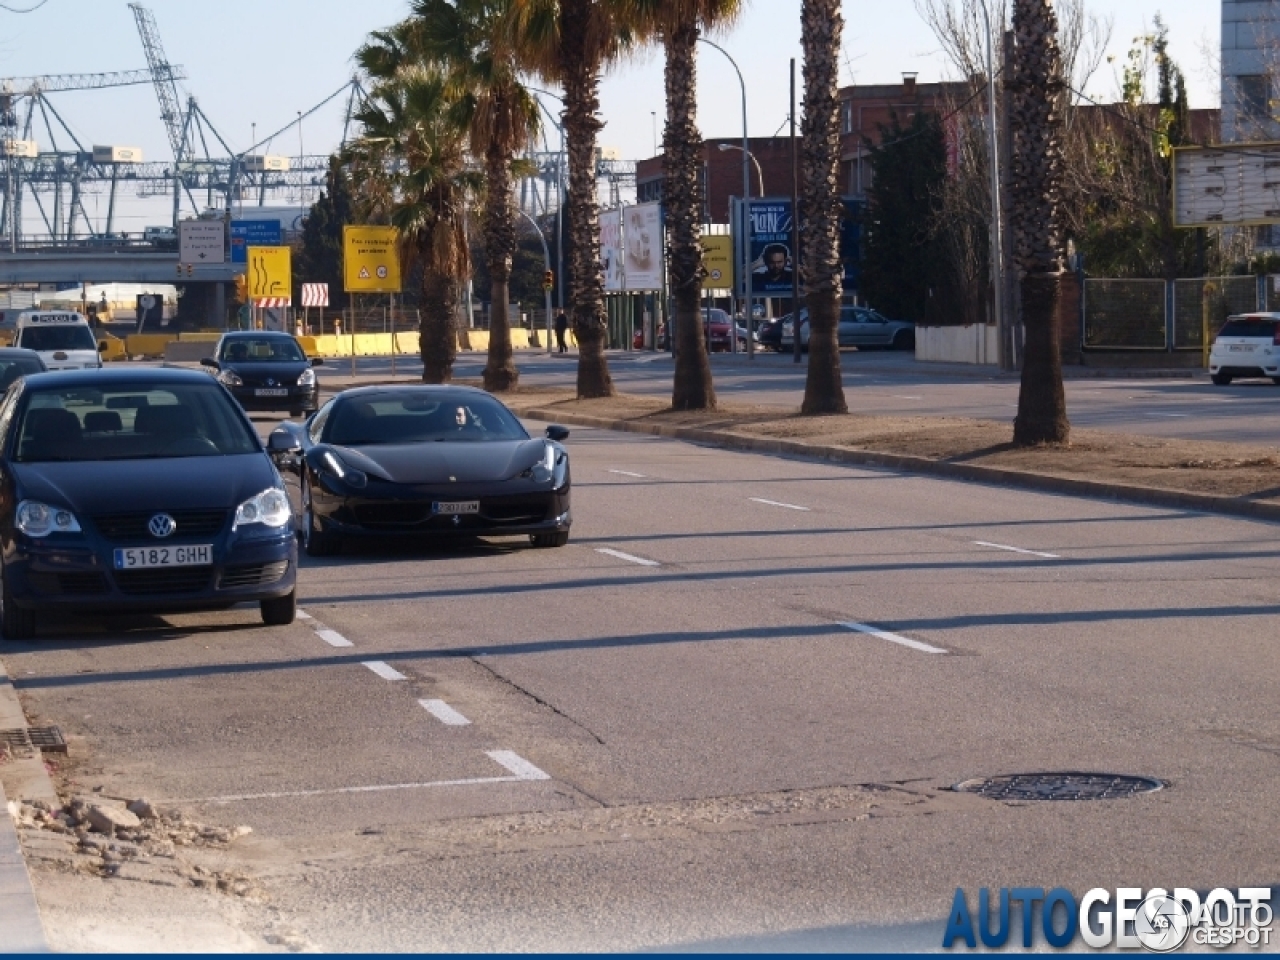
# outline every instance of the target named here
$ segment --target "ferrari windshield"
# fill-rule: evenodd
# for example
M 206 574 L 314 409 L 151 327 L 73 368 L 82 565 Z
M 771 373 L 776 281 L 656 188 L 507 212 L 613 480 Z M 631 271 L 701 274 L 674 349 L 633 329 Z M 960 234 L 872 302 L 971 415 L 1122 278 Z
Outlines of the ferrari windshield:
M 114 380 L 111 387 L 48 387 L 29 390 L 16 431 L 15 459 L 21 462 L 149 459 L 253 453 L 261 447 L 228 394 L 213 383 L 126 384 Z
M 295 362 L 306 362 L 306 356 L 296 341 L 288 337 L 267 337 L 259 338 L 238 337 L 224 341 L 219 358 L 224 362 L 237 363 L 261 362 L 266 363 Z
M 443 393 L 406 390 L 351 397 L 339 401 L 327 425 L 325 442 L 346 446 L 403 444 L 443 441 L 504 441 L 528 439 L 528 435 L 517 419 L 499 402 L 483 394 L 469 392 Z

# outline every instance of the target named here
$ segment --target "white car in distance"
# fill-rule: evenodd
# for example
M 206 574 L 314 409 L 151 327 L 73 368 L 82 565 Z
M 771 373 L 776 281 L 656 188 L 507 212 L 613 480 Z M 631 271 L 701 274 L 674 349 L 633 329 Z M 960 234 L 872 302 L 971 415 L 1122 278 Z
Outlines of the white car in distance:
M 1228 385 L 1236 378 L 1269 378 L 1280 385 L 1280 313 L 1257 312 L 1230 316 L 1219 331 L 1211 347 L 1209 365 L 1212 382 L 1217 385 Z

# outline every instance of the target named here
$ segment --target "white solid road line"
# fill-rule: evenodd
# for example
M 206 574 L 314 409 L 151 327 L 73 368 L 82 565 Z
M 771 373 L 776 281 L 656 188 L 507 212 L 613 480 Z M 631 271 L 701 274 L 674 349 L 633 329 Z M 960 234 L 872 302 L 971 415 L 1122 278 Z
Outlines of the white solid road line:
M 747 500 L 761 504 L 805 512 L 810 512 L 810 508 L 782 502 L 766 499 L 752 497 Z
M 549 780 L 550 776 L 512 751 L 501 750 L 487 751 L 487 755 L 496 762 L 512 772 L 516 777 L 522 780 Z
M 947 650 L 889 632 L 880 630 L 865 624 L 853 622 L 844 622 L 839 625 L 850 630 L 877 637 L 924 653 L 935 654 L 947 654 Z
M 322 628 L 315 631 L 320 638 L 333 647 L 342 648 L 353 647 L 353 643 L 337 632 L 326 628 Z
M 445 701 L 438 699 L 423 699 L 419 701 L 420 705 L 445 725 L 456 726 L 470 725 L 470 721 L 458 711 L 448 705 Z
M 456 786 L 464 786 L 551 780 L 550 776 L 512 751 L 486 751 L 487 756 L 511 772 L 511 776 L 503 776 L 362 786 L 298 791 L 289 791 L 175 800 L 170 803 L 205 804 L 221 804 L 257 800 L 288 799 L 346 794 L 369 793 Z
M 635 478 L 647 478 L 647 476 L 642 474 L 623 470 L 611 469 L 606 472 L 614 474 Z
M 626 561 L 640 565 L 650 567 L 657 567 L 661 565 L 658 562 L 629 554 L 609 548 L 596 548 L 596 552 L 607 555 Z
M 976 545 L 993 548 L 1021 554 L 1053 559 L 1060 559 L 1059 555 L 1050 553 L 1030 550 L 996 543 L 981 541 L 972 541 Z
M 385 679 L 393 681 L 406 680 L 407 677 L 384 662 L 380 661 L 366 661 L 361 663 L 379 676 Z

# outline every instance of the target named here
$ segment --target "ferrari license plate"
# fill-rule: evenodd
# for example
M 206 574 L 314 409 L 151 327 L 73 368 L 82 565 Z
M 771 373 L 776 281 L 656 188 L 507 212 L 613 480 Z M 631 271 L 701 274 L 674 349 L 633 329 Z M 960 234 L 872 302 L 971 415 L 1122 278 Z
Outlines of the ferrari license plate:
M 439 515 L 479 514 L 479 501 L 461 501 L 459 502 L 432 502 L 432 514 Z
M 284 397 L 288 395 L 288 388 L 258 388 L 254 390 L 255 397 Z
M 212 545 L 194 545 L 186 546 L 119 548 L 114 550 L 114 567 L 119 570 L 204 565 L 212 564 Z

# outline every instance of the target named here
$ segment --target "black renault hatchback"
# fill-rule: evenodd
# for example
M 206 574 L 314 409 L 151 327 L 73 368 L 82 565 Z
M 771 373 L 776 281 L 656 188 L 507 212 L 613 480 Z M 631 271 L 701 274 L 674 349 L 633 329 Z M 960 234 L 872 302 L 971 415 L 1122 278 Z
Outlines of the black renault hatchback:
M 258 602 L 265 624 L 287 624 L 294 619 L 297 551 L 292 513 L 281 479 L 247 417 L 217 383 L 197 371 L 134 368 L 33 374 L 13 385 L 0 403 L 0 632 L 9 640 L 33 636 L 41 610 L 166 612 L 221 608 L 242 602 Z
M 317 409 L 319 392 L 314 366 L 323 364 L 323 358 L 309 359 L 295 338 L 287 333 L 267 331 L 241 331 L 225 333 L 216 344 L 213 357 L 201 361 L 231 393 L 246 411 L 288 410 L 294 416 L 308 415 Z

